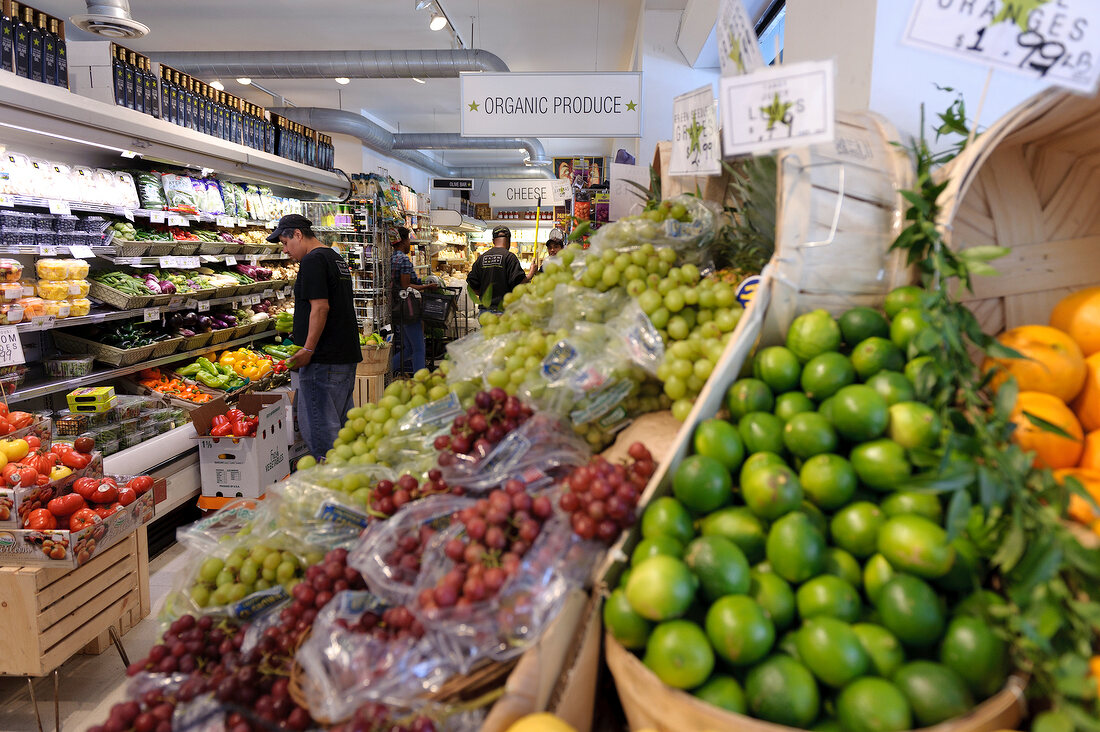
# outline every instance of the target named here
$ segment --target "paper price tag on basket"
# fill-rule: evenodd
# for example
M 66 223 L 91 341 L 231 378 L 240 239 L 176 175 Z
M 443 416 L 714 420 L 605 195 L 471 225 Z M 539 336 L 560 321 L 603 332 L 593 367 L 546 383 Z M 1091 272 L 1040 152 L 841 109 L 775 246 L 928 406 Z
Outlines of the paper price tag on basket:
M 25 359 L 17 328 L 13 326 L 0 327 L 0 366 L 4 366 L 17 365 L 25 363 Z
M 215 220 L 216 226 L 221 227 L 233 227 L 237 221 L 233 217 L 223 216 L 217 216 Z
M 159 223 L 165 223 L 167 218 L 166 214 L 162 211 L 150 211 L 149 213 L 150 223 L 154 224 Z
M 14 198 L 10 195 L 0 195 L 0 207 L 6 207 L 10 208 L 15 206 Z
M 196 308 L 198 312 L 206 312 L 210 310 L 210 301 L 199 301 Z
M 70 206 L 67 201 L 55 200 L 50 200 L 48 203 L 50 213 L 54 215 L 71 215 L 71 210 Z
M 1100 45 L 1100 4 L 1094 0 L 991 0 L 979 3 L 936 0 L 915 0 L 902 42 L 912 46 L 1038 79 L 1086 93 L 1095 91 L 1100 76 L 1100 65 L 1097 61 L 1097 49 Z
M 69 248 L 70 255 L 75 258 L 86 259 L 91 259 L 96 257 L 96 256 L 91 248 L 85 245 L 71 245 Z
M 160 319 L 161 315 L 161 309 L 158 307 L 152 307 L 148 308 L 144 308 L 144 314 L 143 318 L 144 322 L 151 322 Z
M 830 60 L 787 65 L 767 69 L 745 76 L 725 77 L 720 80 L 720 91 L 724 155 L 728 157 L 763 153 L 786 147 L 808 145 L 832 141 L 835 133 L 834 62 Z

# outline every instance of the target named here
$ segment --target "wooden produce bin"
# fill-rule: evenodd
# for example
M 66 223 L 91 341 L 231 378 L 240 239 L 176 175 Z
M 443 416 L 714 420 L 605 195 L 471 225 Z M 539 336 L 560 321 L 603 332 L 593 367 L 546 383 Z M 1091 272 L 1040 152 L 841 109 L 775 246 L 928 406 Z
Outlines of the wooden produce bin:
M 361 407 L 371 404 L 375 404 L 381 399 L 385 386 L 385 376 L 382 374 L 370 376 L 357 376 L 355 380 L 355 384 L 353 396 L 355 407 Z
M 112 626 L 121 632 L 133 627 L 150 613 L 147 527 L 143 525 L 78 569 L 35 567 L 0 567 L 0 627 L 4 628 L 4 649 L 0 656 L 0 675 L 45 676 L 82 649 L 96 654 L 109 646 L 109 630 Z

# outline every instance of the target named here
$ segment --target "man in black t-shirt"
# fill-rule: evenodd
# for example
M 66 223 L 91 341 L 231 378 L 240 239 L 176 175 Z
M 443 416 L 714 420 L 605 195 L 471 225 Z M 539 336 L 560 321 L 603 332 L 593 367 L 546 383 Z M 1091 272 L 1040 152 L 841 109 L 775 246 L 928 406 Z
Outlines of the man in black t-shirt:
M 311 454 L 319 460 L 331 449 L 348 411 L 352 408 L 356 366 L 362 359 L 352 295 L 352 277 L 346 260 L 315 237 L 310 219 L 292 214 L 283 217 L 267 240 L 282 243 L 284 252 L 301 264 L 294 287 L 295 307 L 292 340 L 302 348 L 287 362 L 292 371 L 292 384 L 297 393 L 296 400 L 298 424 Z
M 509 250 L 511 233 L 507 227 L 499 226 L 493 230 L 493 247 L 480 255 L 473 265 L 467 277 L 467 283 L 480 298 L 491 288 L 491 311 L 500 312 L 502 308 L 501 303 L 504 296 L 527 279 L 523 271 L 517 256 Z

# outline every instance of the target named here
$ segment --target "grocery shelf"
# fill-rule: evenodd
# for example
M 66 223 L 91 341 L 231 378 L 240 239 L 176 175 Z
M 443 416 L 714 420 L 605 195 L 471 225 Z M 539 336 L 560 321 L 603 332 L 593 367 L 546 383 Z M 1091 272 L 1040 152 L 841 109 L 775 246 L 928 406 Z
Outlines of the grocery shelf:
M 176 458 L 197 446 L 193 439 L 195 432 L 192 424 L 188 423 L 184 425 L 155 436 L 138 444 L 115 453 L 104 458 L 104 473 L 112 475 L 138 475 L 146 473 L 167 460 Z
M 313 228 L 315 232 L 354 234 L 358 233 L 354 227 L 340 227 L 314 226 Z
M 23 387 L 8 396 L 8 402 L 12 403 L 63 392 L 125 376 L 150 368 L 205 354 L 213 350 L 222 350 L 250 343 L 254 341 L 275 336 L 275 331 L 265 331 L 260 332 L 212 346 L 208 346 L 190 351 L 175 353 L 164 357 L 151 359 L 133 365 L 95 371 L 85 376 L 68 379 L 47 381 L 41 383 Z
M 134 266 L 145 265 L 152 265 L 164 268 L 191 269 L 200 267 L 206 264 L 223 262 L 228 265 L 243 263 L 255 264 L 262 261 L 287 260 L 291 258 L 284 253 L 270 254 L 230 254 L 207 255 L 199 254 L 184 256 L 151 256 L 131 257 L 119 256 L 113 254 L 97 254 L 99 258 L 109 261 L 113 264 Z
M 192 223 L 208 223 L 225 228 L 252 228 L 257 227 L 272 228 L 275 221 L 259 220 L 203 213 L 197 214 L 187 214 L 171 211 L 123 207 L 105 204 L 55 199 L 18 195 L 0 195 L 0 207 L 12 207 L 17 206 L 53 209 L 59 206 L 78 213 L 93 213 L 114 216 L 120 216 L 130 219 L 138 218 L 161 219 L 155 223 L 188 226 Z M 172 224 L 168 218 L 180 220 Z
M 43 256 L 66 255 L 73 256 L 69 245 L 62 245 L 40 246 L 36 245 L 26 245 L 22 246 L 0 246 L 0 254 L 7 255 L 28 255 Z M 112 246 L 95 246 L 90 248 L 95 257 L 105 257 L 115 253 L 116 248 Z

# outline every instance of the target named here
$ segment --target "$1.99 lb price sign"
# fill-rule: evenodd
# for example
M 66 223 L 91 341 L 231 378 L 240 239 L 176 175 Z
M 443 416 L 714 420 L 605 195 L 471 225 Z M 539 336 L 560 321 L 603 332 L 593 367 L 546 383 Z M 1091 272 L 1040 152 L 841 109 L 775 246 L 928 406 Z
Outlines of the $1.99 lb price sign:
M 720 84 L 724 155 L 731 156 L 761 153 L 785 147 L 808 145 L 832 141 L 835 134 L 834 63 L 830 60 L 785 65 L 742 76 L 722 77 Z
M 996 68 L 1014 72 L 1087 93 L 1095 91 L 1100 72 L 1100 3 L 1096 0 L 931 0 L 915 0 L 903 40 L 909 45 L 938 52 Z

